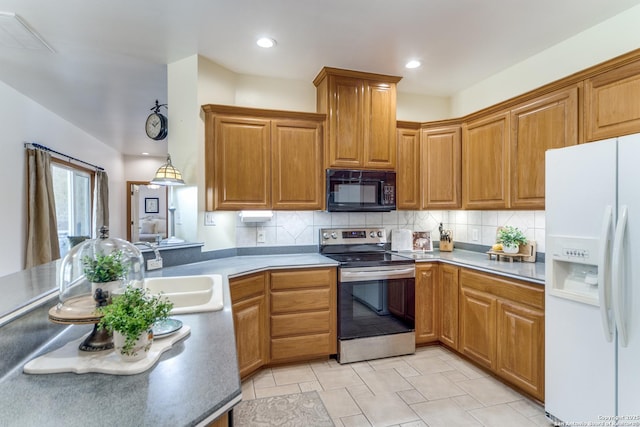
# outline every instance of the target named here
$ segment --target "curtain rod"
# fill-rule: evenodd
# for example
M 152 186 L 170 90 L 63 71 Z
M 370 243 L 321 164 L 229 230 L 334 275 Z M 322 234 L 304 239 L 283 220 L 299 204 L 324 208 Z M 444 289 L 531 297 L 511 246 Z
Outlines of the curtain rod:
M 56 154 L 63 157 L 77 162 L 82 163 L 96 169 L 97 170 L 104 171 L 104 168 L 84 161 L 76 158 L 57 151 L 37 143 L 24 143 L 25 148 L 29 146 Z

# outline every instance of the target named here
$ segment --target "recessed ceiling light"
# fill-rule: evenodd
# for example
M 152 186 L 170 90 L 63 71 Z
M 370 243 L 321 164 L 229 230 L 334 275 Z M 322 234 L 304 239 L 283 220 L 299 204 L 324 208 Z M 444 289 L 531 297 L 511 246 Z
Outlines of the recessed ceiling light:
M 142 152 L 141 155 L 146 156 L 150 155 L 149 154 L 148 152 Z
M 270 48 L 275 46 L 277 42 L 273 39 L 268 37 L 262 37 L 257 40 L 257 45 L 263 48 Z
M 421 66 L 421 62 L 417 60 L 411 60 L 406 63 L 405 67 L 411 69 L 417 68 Z

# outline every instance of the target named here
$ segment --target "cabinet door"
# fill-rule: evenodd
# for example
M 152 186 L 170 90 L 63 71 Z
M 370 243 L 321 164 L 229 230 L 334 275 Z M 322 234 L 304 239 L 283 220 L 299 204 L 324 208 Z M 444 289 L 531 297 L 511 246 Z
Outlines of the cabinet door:
M 634 133 L 640 132 L 640 105 L 638 101 L 640 97 L 640 60 L 587 79 L 585 83 L 585 116 L 586 140 L 592 141 Z
M 489 294 L 483 292 L 479 292 L 465 287 L 461 284 L 460 305 L 460 343 L 459 348 L 460 352 L 468 356 L 480 364 L 495 371 L 496 351 L 496 298 Z
M 452 209 L 461 207 L 461 171 L 462 167 L 461 152 L 461 129 L 458 125 L 432 129 L 422 129 L 421 148 L 422 208 L 429 209 Z
M 497 323 L 497 373 L 506 380 L 539 399 L 544 401 L 544 315 L 542 311 L 514 303 L 499 300 L 497 307 L 498 318 Z
M 396 187 L 396 205 L 397 209 L 405 209 L 416 210 L 420 209 L 420 158 L 419 154 L 420 144 L 420 129 L 397 128 L 397 162 Z
M 485 118 L 466 123 L 463 127 L 463 190 L 463 209 L 500 209 L 509 207 L 508 172 L 509 126 L 509 112 L 502 112 Z
M 364 167 L 369 168 L 395 170 L 396 164 L 396 85 L 385 82 L 364 81 L 364 113 L 363 117 Z
M 236 344 L 238 361 L 240 376 L 244 377 L 263 366 L 268 362 L 266 348 L 264 344 L 264 338 L 266 334 L 263 320 L 266 315 L 266 309 L 264 297 L 256 297 L 233 305 L 233 309 L 234 325 L 236 333 Z
M 545 209 L 545 154 L 546 150 L 578 144 L 578 86 L 574 87 L 547 95 L 512 110 L 511 115 L 512 130 L 510 155 L 511 159 L 510 175 L 511 201 L 511 208 L 534 209 Z
M 214 209 L 229 210 L 256 209 L 266 209 L 271 207 L 270 146 L 270 120 L 219 116 L 214 119 L 215 130 L 214 134 L 215 154 L 215 204 Z
M 230 286 L 238 362 L 240 374 L 243 378 L 268 363 L 268 340 L 267 317 L 265 295 L 265 273 L 260 273 L 230 280 Z
M 415 327 L 416 343 L 423 343 L 438 341 L 438 320 L 439 316 L 438 291 L 438 265 L 434 264 L 416 265 L 415 294 L 415 314 L 416 312 Z
M 459 304 L 459 268 L 446 264 L 442 264 L 439 268 L 440 272 L 439 277 L 440 307 L 440 341 L 446 345 L 454 349 L 458 349 L 458 326 Z
M 338 77 L 330 77 L 330 90 L 329 128 L 328 161 L 330 167 L 345 168 L 359 168 L 363 166 L 363 127 L 362 120 L 364 104 L 363 99 L 363 80 Z
M 298 120 L 274 120 L 271 125 L 272 173 L 272 187 L 273 209 L 308 209 L 319 210 L 323 209 L 323 179 L 322 124 L 317 122 Z

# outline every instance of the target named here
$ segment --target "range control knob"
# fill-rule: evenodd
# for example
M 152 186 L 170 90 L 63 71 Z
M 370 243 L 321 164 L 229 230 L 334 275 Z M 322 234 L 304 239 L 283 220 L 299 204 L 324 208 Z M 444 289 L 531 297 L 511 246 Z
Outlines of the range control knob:
M 333 239 L 337 239 L 337 235 L 334 231 L 333 233 L 332 231 L 331 236 Z
M 371 231 L 370 234 L 369 234 L 371 238 L 375 238 L 376 236 L 376 235 L 375 231 Z
M 381 231 L 381 230 L 377 232 L 377 237 L 382 238 L 384 234 L 383 231 Z
M 323 232 L 322 236 L 325 240 L 329 238 L 329 233 L 325 232 Z

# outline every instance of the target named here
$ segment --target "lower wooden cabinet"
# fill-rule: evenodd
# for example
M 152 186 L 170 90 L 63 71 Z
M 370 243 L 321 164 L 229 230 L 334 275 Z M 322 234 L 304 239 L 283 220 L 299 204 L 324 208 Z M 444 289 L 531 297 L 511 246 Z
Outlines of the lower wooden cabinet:
M 336 287 L 337 274 L 335 268 L 275 270 L 270 272 L 270 362 L 279 362 L 301 360 L 330 355 L 337 353 L 337 317 L 336 306 L 337 302 Z
M 499 375 L 521 389 L 542 400 L 544 395 L 544 311 L 518 304 L 499 300 L 497 306 L 497 355 L 496 368 Z
M 462 287 L 460 295 L 460 352 L 464 354 L 484 366 L 490 369 L 495 369 L 496 349 L 496 298 L 489 294 Z
M 524 282 L 461 268 L 459 279 L 460 285 L 460 336 L 459 351 L 481 365 L 488 368 L 503 379 L 540 400 L 544 400 L 544 288 Z
M 458 350 L 459 322 L 459 268 L 448 264 L 441 264 L 439 267 L 439 281 L 438 285 L 439 291 L 440 322 L 439 337 L 440 342 L 455 350 Z
M 229 279 L 230 292 L 231 296 L 239 370 L 241 379 L 268 363 L 268 334 L 266 292 L 267 277 L 264 272 L 241 277 Z
M 438 264 L 432 263 L 416 264 L 415 291 L 415 332 L 416 344 L 435 342 L 438 340 L 439 313 L 438 294 Z

